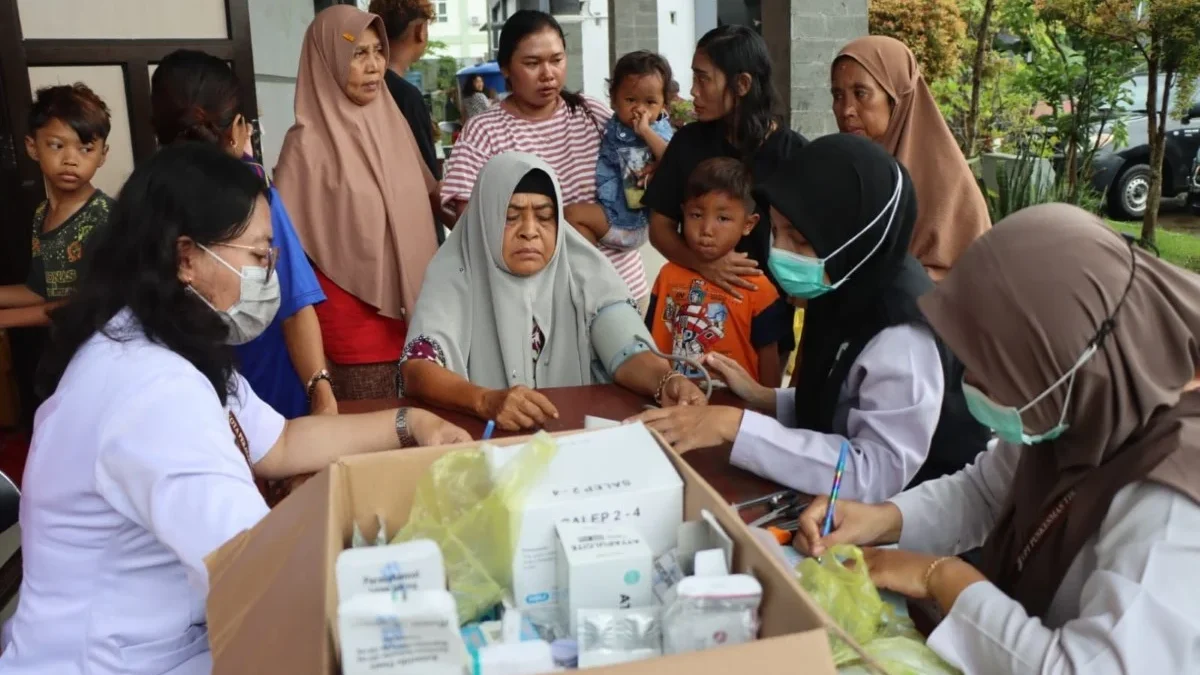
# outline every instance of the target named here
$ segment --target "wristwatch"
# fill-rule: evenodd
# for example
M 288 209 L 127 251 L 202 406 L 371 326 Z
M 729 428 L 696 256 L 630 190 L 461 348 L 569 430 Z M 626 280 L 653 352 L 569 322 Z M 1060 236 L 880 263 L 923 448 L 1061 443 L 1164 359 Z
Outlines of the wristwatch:
M 416 439 L 412 434 L 408 419 L 408 414 L 411 408 L 403 407 L 397 410 L 395 421 L 395 431 L 401 448 L 416 446 Z

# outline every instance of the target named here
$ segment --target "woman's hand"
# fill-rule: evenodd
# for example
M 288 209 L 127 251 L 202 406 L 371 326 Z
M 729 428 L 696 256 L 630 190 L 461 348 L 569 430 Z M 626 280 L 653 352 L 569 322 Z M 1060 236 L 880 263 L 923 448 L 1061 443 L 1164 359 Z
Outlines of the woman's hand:
M 736 361 L 715 351 L 704 356 L 703 365 L 712 369 L 726 382 L 732 392 L 757 410 L 774 412 L 775 406 L 775 393 L 773 389 L 763 386 Z
M 493 390 L 484 394 L 482 415 L 485 419 L 494 420 L 499 428 L 506 431 L 516 431 L 541 427 L 549 420 L 558 418 L 559 414 L 556 408 L 543 394 L 524 386 L 519 385 L 506 390 Z
M 823 526 L 829 501 L 828 496 L 817 496 L 799 517 L 798 532 L 793 544 L 796 549 L 811 556 L 820 556 L 831 546 L 838 544 L 849 544 L 861 546 L 893 543 L 898 541 L 902 527 L 902 515 L 898 507 L 889 502 L 871 505 L 847 500 L 838 500 L 834 510 L 833 530 L 825 537 L 821 538 L 821 530 Z
M 338 404 L 331 386 L 327 380 L 319 380 L 314 387 L 310 404 L 310 414 L 315 415 L 334 415 L 338 414 Z
M 626 422 L 640 421 L 659 433 L 677 451 L 681 453 L 700 448 L 712 447 L 733 441 L 741 424 L 742 411 L 736 408 L 725 406 L 678 406 L 669 408 L 651 410 L 626 420 Z
M 735 251 L 731 251 L 724 256 L 713 262 L 698 266 L 696 270 L 709 281 L 741 300 L 743 295 L 736 289 L 757 290 L 757 285 L 742 277 L 763 275 L 757 262 L 749 258 L 747 254 Z
M 915 600 L 925 600 L 931 596 L 930 586 L 927 584 L 930 568 L 940 557 L 897 549 L 864 548 L 864 560 L 873 583 L 880 589 L 894 592 Z M 938 569 L 952 561 L 948 560 L 938 565 Z
M 664 385 L 660 405 L 665 408 L 676 406 L 705 406 L 708 402 L 702 390 L 691 380 L 683 376 L 670 377 Z
M 428 411 L 414 408 L 410 408 L 408 414 L 408 423 L 410 431 L 418 446 L 433 446 L 467 442 L 472 440 L 471 436 L 461 428 Z

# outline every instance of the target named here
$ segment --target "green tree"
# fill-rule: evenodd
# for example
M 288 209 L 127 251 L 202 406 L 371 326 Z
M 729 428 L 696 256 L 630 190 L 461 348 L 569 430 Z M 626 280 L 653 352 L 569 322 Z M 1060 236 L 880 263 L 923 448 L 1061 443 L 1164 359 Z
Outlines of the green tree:
M 1129 104 L 1123 87 L 1137 59 L 1127 45 L 1103 38 L 1063 20 L 1055 8 L 1027 5 L 1027 11 L 1033 15 L 1021 35 L 1031 66 L 1027 71 L 1026 84 L 1052 111 L 1040 120 L 1048 127 L 1064 157 L 1062 172 L 1067 188 L 1063 193 L 1071 203 L 1079 203 L 1092 171 L 1092 160 L 1108 137 L 1118 145 L 1125 137 L 1124 122 L 1118 113 Z
M 1024 72 L 1027 67 L 1023 56 L 997 41 L 997 36 L 1023 32 L 1023 26 L 1033 19 L 1013 10 L 1028 5 L 1028 0 L 959 0 L 960 13 L 968 28 L 965 39 L 960 43 L 960 65 L 956 71 L 930 83 L 941 109 L 964 154 L 970 157 L 1002 140 L 1023 139 L 1032 125 L 1030 114 L 1037 98 L 1025 84 Z
M 871 0 L 869 4 L 869 32 L 873 35 L 884 35 L 893 37 L 906 44 L 914 54 L 926 81 L 930 82 L 956 72 L 961 60 L 961 45 L 966 36 L 966 26 L 961 15 L 957 0 Z
M 1148 82 L 1145 106 L 1148 121 L 1151 178 L 1146 210 L 1143 220 L 1141 238 L 1146 244 L 1154 245 L 1162 187 L 1162 168 L 1166 137 L 1165 126 L 1171 106 L 1173 88 L 1183 90 L 1176 101 L 1185 104 L 1190 100 L 1192 83 L 1200 73 L 1200 0 L 1037 0 L 1041 8 L 1076 28 L 1100 39 L 1124 45 L 1144 61 Z M 1159 90 L 1159 76 L 1165 85 Z

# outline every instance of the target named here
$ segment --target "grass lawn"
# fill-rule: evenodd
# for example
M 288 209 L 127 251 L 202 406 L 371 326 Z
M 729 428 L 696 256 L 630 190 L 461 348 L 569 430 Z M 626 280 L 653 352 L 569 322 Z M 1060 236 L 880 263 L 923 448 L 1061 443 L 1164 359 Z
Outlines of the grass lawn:
M 1181 232 L 1170 231 L 1159 228 L 1156 233 L 1157 245 L 1163 259 L 1200 274 L 1200 236 Z M 1141 228 L 1141 222 L 1122 222 L 1107 220 L 1108 224 L 1114 229 L 1121 232 L 1140 236 Z

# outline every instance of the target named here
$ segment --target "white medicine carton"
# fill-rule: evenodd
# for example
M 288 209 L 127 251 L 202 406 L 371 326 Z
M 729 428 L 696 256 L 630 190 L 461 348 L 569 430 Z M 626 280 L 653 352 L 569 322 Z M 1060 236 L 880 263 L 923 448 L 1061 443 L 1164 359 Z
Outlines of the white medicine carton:
M 558 601 L 556 526 L 561 523 L 628 526 L 637 531 L 656 557 L 675 547 L 683 512 L 683 482 L 656 440 L 641 423 L 556 437 L 558 451 L 539 484 L 531 489 L 519 511 L 510 513 L 518 537 L 513 560 L 513 595 L 518 608 L 553 608 Z M 518 452 L 522 446 L 485 447 L 494 472 Z
M 602 609 L 607 610 L 642 608 L 653 605 L 652 580 L 653 553 L 634 528 L 617 525 L 583 525 L 571 523 L 559 523 L 556 529 L 559 543 L 557 566 L 559 599 L 558 606 L 560 621 L 568 627 L 571 635 L 577 635 L 578 610 Z

